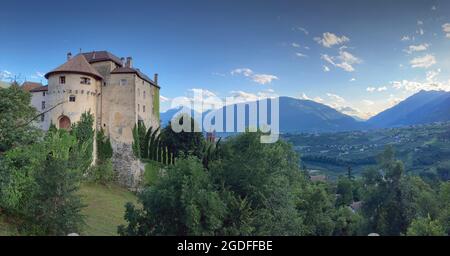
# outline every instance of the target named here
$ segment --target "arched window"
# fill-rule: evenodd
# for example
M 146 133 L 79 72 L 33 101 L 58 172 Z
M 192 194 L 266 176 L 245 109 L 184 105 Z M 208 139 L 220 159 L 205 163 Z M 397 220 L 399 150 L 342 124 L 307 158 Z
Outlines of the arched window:
M 75 102 L 76 98 L 75 95 L 70 95 L 69 98 L 69 102 Z

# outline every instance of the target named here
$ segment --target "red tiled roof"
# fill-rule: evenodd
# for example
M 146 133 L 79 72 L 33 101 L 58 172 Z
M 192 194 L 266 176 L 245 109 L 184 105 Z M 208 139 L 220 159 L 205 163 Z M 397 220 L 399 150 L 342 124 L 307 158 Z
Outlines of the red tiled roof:
M 120 66 L 122 66 L 122 62 L 120 58 L 107 51 L 94 51 L 92 52 L 82 53 L 88 62 L 91 63 L 99 62 L 104 61 L 112 61 L 119 65 Z
M 40 87 L 32 89 L 32 90 L 29 91 L 31 92 L 39 92 L 48 91 L 48 86 L 40 86 Z
M 60 73 L 76 73 L 94 76 L 95 77 L 99 79 L 103 79 L 103 78 L 88 62 L 83 54 L 78 54 L 72 58 L 62 65 L 53 70 L 49 72 L 45 75 L 45 78 L 49 79 L 48 78 L 51 74 Z
M 128 67 L 117 67 L 119 68 L 115 68 L 112 72 L 111 70 L 111 74 L 131 73 L 133 73 L 137 75 L 142 79 L 159 88 L 160 88 L 159 86 L 146 75 L 140 71 L 140 70 Z
M 24 90 L 28 92 L 30 92 L 32 90 L 40 87 L 43 86 L 41 83 L 31 82 L 24 82 L 21 87 Z

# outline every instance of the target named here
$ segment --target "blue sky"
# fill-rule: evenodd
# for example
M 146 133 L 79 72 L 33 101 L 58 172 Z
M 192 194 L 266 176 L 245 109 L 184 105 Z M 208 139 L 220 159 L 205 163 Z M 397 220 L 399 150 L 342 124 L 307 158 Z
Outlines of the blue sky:
M 133 56 L 134 65 L 151 76 L 157 71 L 162 89 L 163 109 L 168 109 L 171 99 L 182 96 L 189 98 L 196 89 L 206 89 L 205 95 L 223 97 L 233 95 L 249 101 L 271 94 L 311 99 L 324 103 L 353 115 L 368 117 L 390 106 L 421 89 L 439 89 L 450 90 L 450 1 L 441 0 L 349 1 L 236 1 L 229 0 L 185 1 L 92 1 L 16 1 L 2 2 L 0 10 L 0 79 L 6 80 L 15 75 L 23 79 L 46 82 L 42 75 L 64 62 L 67 52 L 107 50 L 119 56 Z

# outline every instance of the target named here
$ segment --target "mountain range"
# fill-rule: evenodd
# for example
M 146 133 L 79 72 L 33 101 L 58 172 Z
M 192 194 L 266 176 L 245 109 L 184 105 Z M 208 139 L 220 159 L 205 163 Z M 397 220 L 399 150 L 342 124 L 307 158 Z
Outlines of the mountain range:
M 279 97 L 279 116 L 280 130 L 282 133 L 319 132 L 334 132 L 396 127 L 446 121 L 450 121 L 450 92 L 440 91 L 420 91 L 389 109 L 380 113 L 366 121 L 358 120 L 354 117 L 342 113 L 335 109 L 323 104 L 314 101 L 287 97 Z M 163 127 L 167 124 L 173 116 L 181 111 L 181 108 L 174 108 L 160 114 Z M 201 113 L 197 113 L 193 110 L 186 110 L 191 116 L 196 117 L 199 124 L 211 110 Z M 236 112 L 237 108 L 249 103 L 239 103 L 232 106 Z M 248 120 L 248 107 L 246 107 L 245 115 L 245 119 Z M 225 117 L 225 108 L 213 111 L 222 111 Z M 237 119 L 237 115 L 235 113 L 234 118 L 235 124 Z M 226 127 L 227 120 L 225 119 L 224 127 Z M 257 101 L 256 104 L 259 105 L 261 101 Z M 270 115 L 270 104 L 269 106 L 269 117 Z M 245 126 L 249 126 L 248 121 Z

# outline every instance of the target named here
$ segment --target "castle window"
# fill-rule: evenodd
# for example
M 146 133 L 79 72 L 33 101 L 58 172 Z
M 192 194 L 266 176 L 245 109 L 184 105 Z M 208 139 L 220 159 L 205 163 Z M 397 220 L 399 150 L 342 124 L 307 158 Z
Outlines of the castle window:
M 75 102 L 76 98 L 74 95 L 70 95 L 72 96 L 69 96 L 69 102 Z
M 145 114 L 145 105 L 143 105 L 143 111 Z
M 43 92 L 42 96 L 43 95 L 45 98 L 46 92 Z
M 42 101 L 41 104 L 41 109 L 44 110 L 45 108 L 45 101 Z
M 90 85 L 91 83 L 91 79 L 86 77 L 81 77 L 81 79 L 80 83 L 83 84 Z
M 44 122 L 45 120 L 45 114 L 42 114 L 41 117 L 41 122 Z
M 140 88 L 138 88 L 138 96 L 140 96 Z
M 65 84 L 66 78 L 65 80 L 65 76 L 60 76 L 59 79 L 60 84 Z
M 127 79 L 121 79 L 120 81 L 120 85 L 125 86 L 129 83 L 128 82 Z
M 140 104 L 138 104 L 138 112 L 140 112 Z
M 145 100 L 146 96 L 146 91 L 143 91 L 143 97 Z

